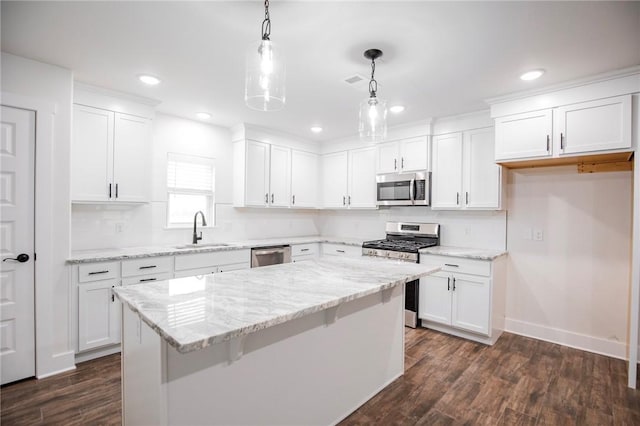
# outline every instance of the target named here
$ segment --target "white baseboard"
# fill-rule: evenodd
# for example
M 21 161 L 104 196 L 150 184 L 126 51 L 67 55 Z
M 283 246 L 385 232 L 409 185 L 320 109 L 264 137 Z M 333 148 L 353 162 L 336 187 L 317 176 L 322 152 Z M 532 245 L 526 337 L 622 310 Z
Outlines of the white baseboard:
M 505 331 L 516 334 L 537 339 L 570 347 L 607 356 L 624 360 L 628 359 L 626 342 L 613 341 L 587 335 L 518 320 L 505 318 Z
M 96 349 L 91 351 L 83 352 L 75 355 L 75 362 L 80 363 L 112 354 L 121 352 L 121 344 L 116 344 L 118 345 L 109 346 L 105 348 Z

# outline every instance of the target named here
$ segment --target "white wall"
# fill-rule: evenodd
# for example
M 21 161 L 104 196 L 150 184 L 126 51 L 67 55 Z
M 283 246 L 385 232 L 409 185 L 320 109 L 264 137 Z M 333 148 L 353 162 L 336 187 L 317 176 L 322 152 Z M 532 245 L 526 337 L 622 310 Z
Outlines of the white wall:
M 630 267 L 632 178 L 631 172 L 621 172 L 590 174 L 577 174 L 575 166 L 515 170 L 509 173 L 508 188 L 509 219 L 507 229 L 508 260 L 507 327 L 511 331 L 622 358 L 626 356 Z M 543 230 L 543 242 L 530 239 L 530 229 Z
M 43 376 L 74 367 L 72 326 L 70 301 L 72 297 L 68 269 L 64 263 L 69 254 L 70 208 L 70 151 L 73 79 L 72 72 L 62 68 L 4 53 L 1 57 L 1 88 L 3 92 L 26 97 L 28 103 L 44 102 L 55 105 L 52 134 L 46 136 L 52 138 L 51 146 L 36 148 L 41 151 L 37 156 L 36 165 L 37 176 L 47 175 L 47 196 L 54 200 L 51 206 L 42 206 L 36 199 L 36 228 L 39 232 L 38 223 L 50 224 L 45 235 L 36 235 L 36 247 L 39 265 L 36 269 L 36 375 Z M 42 150 L 51 154 L 46 163 L 41 159 Z M 45 274 L 37 274 L 42 265 L 47 265 Z M 47 276 L 46 281 L 37 277 Z M 37 140 L 36 145 L 45 141 Z M 38 240 L 45 244 L 39 245 Z M 42 121 L 38 119 L 39 127 Z

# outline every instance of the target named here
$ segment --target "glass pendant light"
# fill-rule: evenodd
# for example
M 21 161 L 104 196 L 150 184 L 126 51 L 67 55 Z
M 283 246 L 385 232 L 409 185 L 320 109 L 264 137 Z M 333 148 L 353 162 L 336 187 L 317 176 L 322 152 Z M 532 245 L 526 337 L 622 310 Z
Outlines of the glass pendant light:
M 269 10 L 269 1 L 265 0 L 264 4 L 265 10 L 265 16 L 262 26 L 262 41 L 258 44 L 253 44 L 248 51 L 246 59 L 245 102 L 249 108 L 262 111 L 274 111 L 282 109 L 285 103 L 285 70 L 283 58 L 281 53 L 270 39 L 271 25 Z
M 370 49 L 364 52 L 364 57 L 371 60 L 371 79 L 369 85 L 369 97 L 364 100 L 360 103 L 359 122 L 359 132 L 361 140 L 380 141 L 386 137 L 387 127 L 386 119 L 387 115 L 386 101 L 377 97 L 377 82 L 374 77 L 375 71 L 375 60 L 382 56 L 382 51 L 378 49 Z

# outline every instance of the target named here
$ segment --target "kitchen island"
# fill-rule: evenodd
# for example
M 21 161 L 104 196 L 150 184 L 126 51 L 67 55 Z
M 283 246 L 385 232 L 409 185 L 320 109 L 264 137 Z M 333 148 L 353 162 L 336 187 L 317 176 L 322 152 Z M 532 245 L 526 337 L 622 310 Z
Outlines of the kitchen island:
M 417 264 L 363 257 L 350 259 L 325 257 L 316 260 L 137 285 L 116 289 L 115 293 L 123 303 L 123 345 L 122 350 L 123 424 L 320 424 L 336 424 L 403 373 L 404 309 L 404 284 L 440 269 Z

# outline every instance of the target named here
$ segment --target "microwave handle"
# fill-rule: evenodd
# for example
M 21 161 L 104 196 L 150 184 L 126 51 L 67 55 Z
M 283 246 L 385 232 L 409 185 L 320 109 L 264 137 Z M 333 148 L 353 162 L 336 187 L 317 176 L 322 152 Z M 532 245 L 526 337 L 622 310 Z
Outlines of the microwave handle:
M 415 178 L 412 178 L 410 181 L 410 196 L 411 204 L 415 204 Z

